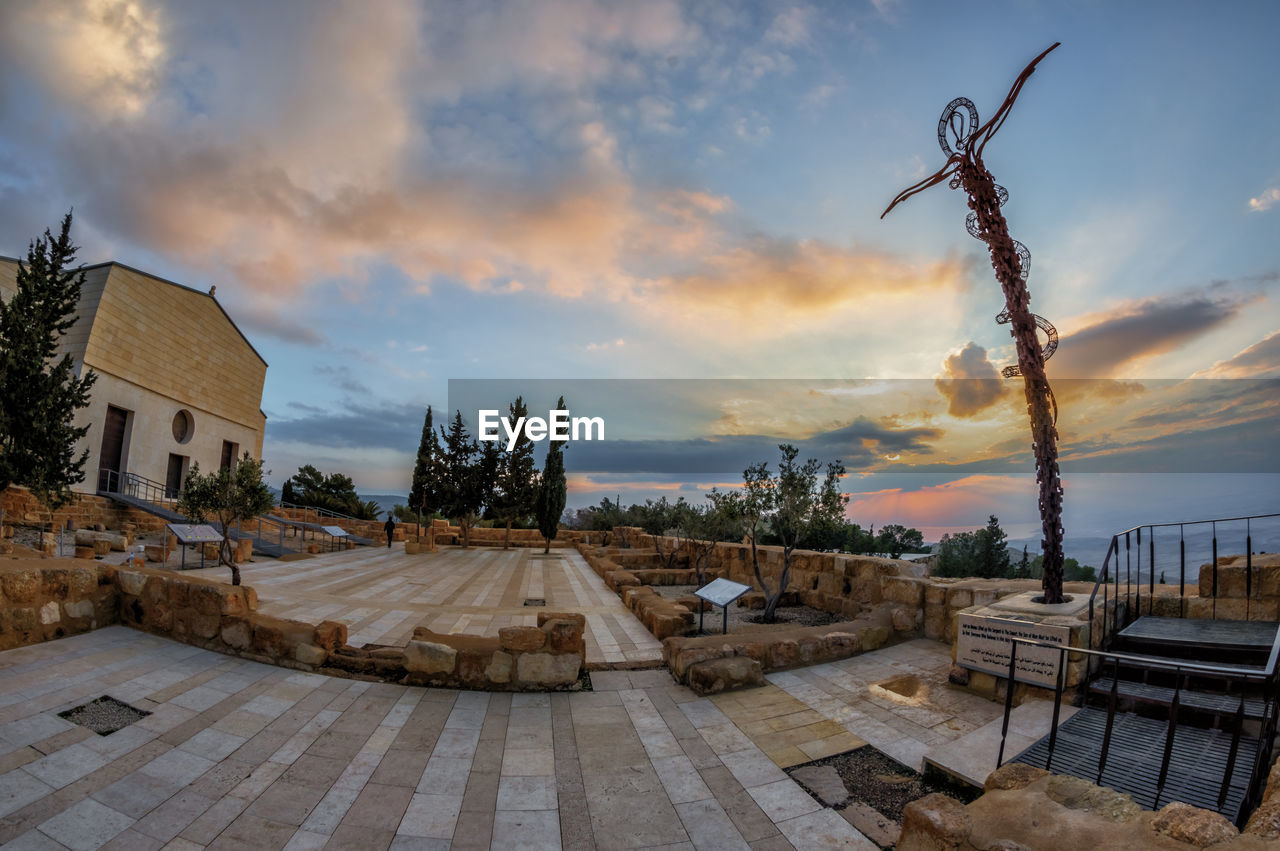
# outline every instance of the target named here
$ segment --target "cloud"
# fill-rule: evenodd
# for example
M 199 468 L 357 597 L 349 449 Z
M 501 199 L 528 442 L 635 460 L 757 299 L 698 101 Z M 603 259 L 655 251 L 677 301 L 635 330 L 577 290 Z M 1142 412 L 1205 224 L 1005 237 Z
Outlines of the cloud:
M 1201 378 L 1280 378 L 1280 330 L 1241 351 L 1228 360 L 1218 362 L 1208 369 L 1197 373 L 1192 377 Z
M 797 240 L 759 234 L 719 247 L 709 246 L 693 267 L 656 278 L 649 283 L 647 296 L 658 299 L 661 309 L 677 307 L 700 319 L 718 313 L 735 317 L 734 333 L 743 333 L 742 320 L 769 320 L 768 326 L 757 326 L 751 333 L 767 334 L 785 330 L 780 321 L 800 317 L 829 319 L 832 311 L 887 299 L 917 297 L 925 293 L 961 288 L 968 266 L 956 259 L 917 264 L 883 252 L 834 245 L 822 240 Z
M 116 114 L 136 115 L 148 107 L 158 87 L 160 69 L 167 52 L 163 30 L 163 16 L 152 4 L 138 0 L 76 0 L 49 4 L 29 1 L 7 4 L 0 46 L 36 71 L 41 83 L 66 100 L 76 103 L 104 117 Z
M 318 365 L 312 368 L 315 374 L 329 379 L 333 385 L 346 392 L 359 395 L 368 395 L 370 391 L 367 385 L 359 379 L 353 371 L 347 366 L 340 366 Z
M 278 443 L 296 443 L 328 448 L 412 451 L 416 446 L 421 433 L 424 411 L 422 405 L 385 403 L 363 404 L 347 403 L 337 410 L 327 409 L 322 412 L 286 420 L 268 421 L 266 439 L 274 446 Z M 308 409 L 292 406 L 300 410 Z
M 1262 192 L 1259 196 L 1251 198 L 1248 203 L 1251 211 L 1256 212 L 1264 212 L 1268 210 L 1280 201 L 1280 187 L 1270 187 Z
M 970 341 L 965 347 L 947 357 L 943 365 L 946 376 L 935 380 L 935 387 L 949 402 L 948 412 L 954 417 L 972 417 L 996 403 L 1004 392 L 1004 383 L 999 377 L 995 367 L 987 358 L 986 349 Z
M 316 329 L 304 323 L 283 317 L 274 311 L 260 309 L 256 310 L 235 311 L 235 322 L 242 330 L 275 338 L 284 342 L 308 346 L 318 346 L 327 344 L 328 338 Z
M 1158 296 L 1120 305 L 1105 314 L 1100 314 L 1084 327 L 1062 336 L 1058 351 L 1047 367 L 1050 377 L 1104 377 L 1118 374 L 1138 360 L 1171 351 L 1235 317 L 1246 302 L 1243 298 L 1210 291 L 1168 296 Z

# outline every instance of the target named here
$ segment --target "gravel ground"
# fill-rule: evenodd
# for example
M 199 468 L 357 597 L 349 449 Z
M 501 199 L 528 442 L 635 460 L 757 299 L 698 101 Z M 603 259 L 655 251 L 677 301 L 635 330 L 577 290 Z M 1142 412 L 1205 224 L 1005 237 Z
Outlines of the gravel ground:
M 901 823 L 903 809 L 907 803 L 934 792 L 942 792 L 967 804 L 977 798 L 982 792 L 964 785 L 930 781 L 870 746 L 864 746 L 853 751 L 815 761 L 807 765 L 829 765 L 835 768 L 850 795 L 850 802 L 861 801 L 896 823 Z
M 832 614 L 804 605 L 781 607 L 776 610 L 777 621 L 771 625 L 762 622 L 762 610 L 751 610 L 732 604 L 728 608 L 729 614 L 728 629 L 730 633 L 760 631 L 786 626 L 821 626 L 848 620 L 844 617 Z M 723 612 L 718 608 L 704 613 L 704 634 L 720 634 L 723 623 Z M 650 586 L 663 597 L 673 598 L 692 595 L 698 586 L 692 585 L 675 586 Z
M 149 712 L 137 709 L 105 695 L 93 701 L 59 714 L 60 717 L 105 736 L 117 731 L 147 716 Z

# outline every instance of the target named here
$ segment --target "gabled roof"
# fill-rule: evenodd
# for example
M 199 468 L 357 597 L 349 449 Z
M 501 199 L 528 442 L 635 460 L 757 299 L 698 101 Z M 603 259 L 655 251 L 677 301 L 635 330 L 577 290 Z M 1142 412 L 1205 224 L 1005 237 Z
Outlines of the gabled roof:
M 175 287 L 211 299 L 231 326 L 254 354 L 265 366 L 269 365 L 226 311 L 214 295 L 158 276 L 153 274 L 117 261 L 107 261 L 100 263 L 79 266 L 77 270 L 87 271 L 100 268 L 117 267 L 140 275 L 160 283 Z M 16 258 L 0 255 L 0 261 L 9 261 L 15 263 L 23 262 Z

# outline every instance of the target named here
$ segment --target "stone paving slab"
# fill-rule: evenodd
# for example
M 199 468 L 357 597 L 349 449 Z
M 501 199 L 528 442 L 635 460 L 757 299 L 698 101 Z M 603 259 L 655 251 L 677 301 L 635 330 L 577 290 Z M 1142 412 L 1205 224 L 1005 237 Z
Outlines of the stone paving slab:
M 20 848 L 485 848 L 779 848 L 874 847 L 844 819 L 814 801 L 712 702 L 672 683 L 665 672 L 629 672 L 591 693 L 491 694 L 337 679 L 231 658 L 118 626 L 0 654 L 0 796 L 0 843 Z M 153 714 L 109 737 L 68 738 L 55 714 L 107 693 Z M 215 685 L 223 698 L 216 702 L 190 694 Z
M 401 544 L 393 547 L 364 547 L 285 562 L 263 558 L 241 566 L 242 582 L 257 590 L 262 613 L 316 623 L 328 619 L 347 624 L 352 646 L 371 644 L 404 646 L 418 625 L 442 633 L 496 636 L 505 626 L 536 626 L 538 611 L 581 612 L 586 618 L 586 661 L 588 668 L 621 667 L 654 667 L 661 664 L 661 645 L 610 591 L 575 549 L 555 549 L 549 557 L 531 548 L 470 548 L 442 547 L 437 553 L 406 555 Z M 229 583 L 230 571 L 222 566 L 186 571 L 194 575 Z M 524 601 L 533 598 L 545 599 L 545 608 L 525 607 Z

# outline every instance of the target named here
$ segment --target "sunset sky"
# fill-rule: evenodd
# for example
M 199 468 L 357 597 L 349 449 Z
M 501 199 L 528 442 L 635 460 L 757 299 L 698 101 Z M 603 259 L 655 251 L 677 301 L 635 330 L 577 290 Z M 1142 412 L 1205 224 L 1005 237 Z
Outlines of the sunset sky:
M 1280 3 L 836 2 L 826 4 L 548 0 L 497 3 L 165 2 L 158 0 L 6 0 L 0 30 L 0 255 L 23 256 L 27 242 L 73 207 L 82 262 L 120 261 L 216 295 L 270 364 L 263 402 L 268 419 L 264 456 L 277 484 L 305 462 L 351 475 L 363 493 L 405 493 L 425 406 L 449 407 L 452 379 L 737 379 L 681 390 L 668 380 L 637 394 L 648 417 L 609 408 L 616 441 L 568 450 L 572 504 L 701 491 L 741 474 L 741 457 L 774 458 L 781 438 L 849 462 L 852 519 L 944 529 L 978 526 L 994 511 L 1025 535 L 1036 519 L 1021 386 L 990 382 L 1014 356 L 1007 328 L 992 321 L 1004 306 L 982 245 L 965 234 L 963 195 L 939 185 L 878 219 L 893 195 L 943 164 L 935 127 L 946 102 L 965 94 L 989 117 L 1027 61 L 1057 40 L 984 157 L 1011 197 L 1004 209 L 1013 237 L 1030 247 L 1032 309 L 1057 325 L 1062 344 L 1048 371 L 1059 385 L 1068 531 L 1098 534 L 1142 522 L 1280 510 L 1280 460 L 1275 448 L 1280 370 L 1280 52 Z M 545 409 L 550 380 L 529 391 Z

